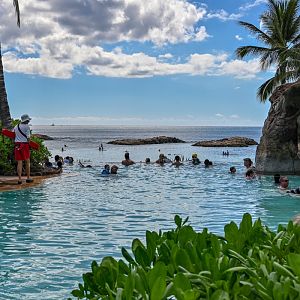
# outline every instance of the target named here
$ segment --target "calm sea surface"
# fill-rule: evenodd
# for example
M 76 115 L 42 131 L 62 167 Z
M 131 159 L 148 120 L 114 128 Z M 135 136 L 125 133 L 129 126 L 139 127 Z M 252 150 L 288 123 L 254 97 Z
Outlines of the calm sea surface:
M 262 128 L 236 127 L 166 127 L 162 128 L 79 126 L 34 126 L 33 131 L 51 136 L 55 139 L 46 143 L 53 155 L 73 156 L 76 161 L 81 160 L 95 167 L 91 169 L 81 169 L 76 163 L 72 166 L 66 166 L 62 176 L 45 181 L 40 187 L 14 192 L 0 193 L 0 299 L 65 299 L 70 296 L 71 291 L 81 279 L 82 273 L 89 271 L 92 259 L 99 261 L 106 255 L 120 257 L 120 246 L 130 247 L 132 239 L 136 237 L 143 239 L 146 230 L 166 230 L 174 227 L 173 219 L 175 214 L 179 214 L 183 217 L 189 216 L 191 224 L 200 231 L 205 226 L 215 233 L 222 234 L 224 225 L 232 220 L 239 222 L 244 212 L 250 212 L 254 218 L 261 217 L 268 226 L 275 228 L 278 223 L 285 223 L 300 211 L 300 199 L 280 194 L 274 185 L 271 177 L 266 176 L 249 182 L 244 179 L 243 157 L 251 157 L 254 161 L 256 146 L 245 148 L 229 148 L 230 155 L 226 157 L 222 155 L 223 148 L 203 148 L 190 146 L 195 141 L 236 136 L 245 136 L 259 141 Z M 146 165 L 140 162 L 149 157 L 153 162 L 161 152 L 173 159 L 176 154 L 189 158 L 195 151 L 202 162 L 206 157 L 214 162 L 213 168 L 205 169 L 203 165 L 193 166 L 187 161 L 179 168 L 168 165 L 162 167 L 154 164 Z M 173 136 L 184 140 L 188 143 L 138 146 L 124 146 L 108 145 L 107 141 L 123 138 L 145 138 L 159 135 Z M 106 162 L 119 165 L 119 175 L 103 177 L 99 173 Z M 138 163 L 133 166 L 124 167 L 120 164 L 126 150 L 130 152 L 130 157 Z M 299 177 L 290 177 L 291 188 L 300 185 Z M 228 174 L 229 167 L 233 165 L 237 168 L 237 175 Z M 100 143 L 105 147 L 103 152 L 98 150 Z M 60 150 L 66 144 L 65 151 Z

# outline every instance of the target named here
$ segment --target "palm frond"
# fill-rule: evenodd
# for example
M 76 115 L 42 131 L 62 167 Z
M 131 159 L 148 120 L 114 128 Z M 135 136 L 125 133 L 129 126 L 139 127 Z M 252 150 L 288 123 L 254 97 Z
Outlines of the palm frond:
M 238 48 L 237 48 L 235 52 L 238 58 L 243 58 L 248 55 L 259 56 L 264 55 L 267 53 L 269 53 L 273 50 L 268 48 L 263 47 L 253 46 L 242 46 Z
M 257 39 L 268 45 L 271 45 L 272 41 L 272 39 L 264 32 L 258 28 L 254 25 L 253 24 L 241 21 L 237 22 L 242 26 L 244 27 L 257 37 Z
M 257 92 L 257 96 L 261 102 L 265 103 L 272 94 L 276 87 L 278 86 L 277 81 L 275 76 L 268 80 L 259 87 Z
M 20 26 L 20 12 L 18 0 L 13 0 L 13 4 L 15 8 L 15 12 L 17 17 L 17 24 L 19 28 Z

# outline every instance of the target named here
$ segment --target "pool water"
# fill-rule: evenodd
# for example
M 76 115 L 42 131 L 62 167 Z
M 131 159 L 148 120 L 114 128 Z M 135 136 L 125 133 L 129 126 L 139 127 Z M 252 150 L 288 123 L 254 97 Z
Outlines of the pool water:
M 93 165 L 93 169 L 81 168 L 76 164 L 65 167 L 62 176 L 46 180 L 41 186 L 20 191 L 0 193 L 0 299 L 66 299 L 81 280 L 82 273 L 89 271 L 92 260 L 100 261 L 105 255 L 120 257 L 121 246 L 130 247 L 132 239 L 136 237 L 143 239 L 146 230 L 154 230 L 174 228 L 173 215 L 190 216 L 190 222 L 198 231 L 207 226 L 212 232 L 222 234 L 224 225 L 232 220 L 239 222 L 245 212 L 251 213 L 255 219 L 259 217 L 271 228 L 276 228 L 278 223 L 287 223 L 300 209 L 300 199 L 281 194 L 269 175 L 250 181 L 244 179 L 243 157 L 254 157 L 256 147 L 240 148 L 232 148 L 228 157 L 222 155 L 222 148 L 196 148 L 188 144 L 133 146 L 110 146 L 105 144 L 106 151 L 100 152 L 84 145 L 73 147 L 67 147 L 63 155 L 69 155 Z M 193 152 L 197 152 L 202 164 L 194 167 L 189 161 L 179 168 L 169 165 L 161 166 L 154 164 L 147 165 L 139 162 L 150 156 L 152 163 L 161 152 L 173 159 L 176 153 L 189 158 Z M 120 167 L 117 176 L 101 176 L 100 172 L 105 162 L 115 163 Z M 139 163 L 126 168 L 120 164 L 125 150 L 129 151 L 132 159 Z M 62 154 L 59 146 L 50 141 L 49 145 L 53 154 Z M 290 176 L 290 187 L 300 186 L 300 178 Z M 207 169 L 202 165 L 205 157 L 213 161 L 213 167 Z M 231 165 L 237 166 L 237 175 L 228 174 Z

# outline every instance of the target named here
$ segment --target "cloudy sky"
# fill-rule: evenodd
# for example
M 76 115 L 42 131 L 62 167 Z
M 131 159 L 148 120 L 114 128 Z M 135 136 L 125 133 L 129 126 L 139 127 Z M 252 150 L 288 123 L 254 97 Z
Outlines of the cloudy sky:
M 256 99 L 256 89 L 272 74 L 259 72 L 258 62 L 252 56 L 243 61 L 237 59 L 234 52 L 238 46 L 256 44 L 255 38 L 237 24 L 239 20 L 247 21 L 259 26 L 259 16 L 266 8 L 265 0 L 126 0 L 20 0 L 21 18 L 21 29 L 17 27 L 12 0 L 1 0 L 0 5 L 1 16 L 0 36 L 8 97 L 12 116 L 16 118 L 26 112 L 33 117 L 33 124 L 52 124 L 155 125 L 230 125 L 261 126 L 267 114 L 269 107 L 268 103 L 262 104 Z

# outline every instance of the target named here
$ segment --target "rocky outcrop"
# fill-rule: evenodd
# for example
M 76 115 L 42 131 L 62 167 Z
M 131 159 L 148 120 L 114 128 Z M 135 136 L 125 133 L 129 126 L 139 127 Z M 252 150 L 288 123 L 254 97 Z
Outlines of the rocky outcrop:
M 198 142 L 192 145 L 192 146 L 211 147 L 247 147 L 251 145 L 257 145 L 258 143 L 254 140 L 249 138 L 243 137 L 229 137 L 231 138 L 226 138 L 217 140 L 201 141 Z
M 53 138 L 47 135 L 41 134 L 40 134 L 36 133 L 38 134 L 34 134 L 32 135 L 43 140 L 53 140 Z
M 155 144 L 175 143 L 185 143 L 185 141 L 179 139 L 174 137 L 160 136 L 156 137 L 141 139 L 126 139 L 116 140 L 108 142 L 108 144 L 123 145 L 136 145 Z
M 259 145 L 256 152 L 256 171 L 267 174 L 277 173 L 284 174 L 300 174 L 299 145 L 298 147 L 300 132 L 299 126 L 300 106 L 300 81 L 295 82 L 297 83 L 283 85 L 277 88 L 270 99 L 271 105 L 267 118 L 265 121 Z

